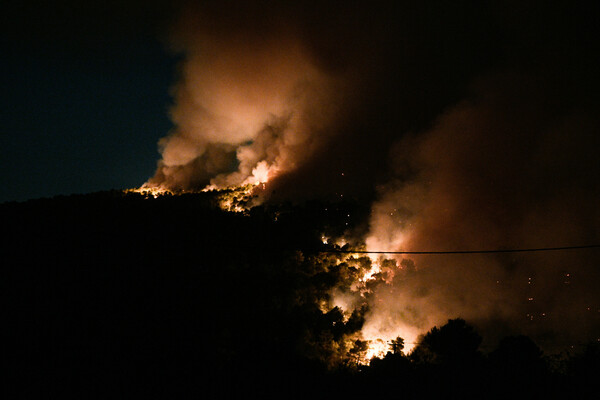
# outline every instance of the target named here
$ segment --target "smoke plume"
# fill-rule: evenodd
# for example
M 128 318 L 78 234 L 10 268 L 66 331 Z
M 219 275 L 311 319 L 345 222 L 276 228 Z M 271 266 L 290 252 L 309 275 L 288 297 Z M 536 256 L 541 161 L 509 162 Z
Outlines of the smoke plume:
M 359 2 L 298 2 L 293 5 L 224 1 L 186 7 L 172 33 L 171 44 L 183 57 L 171 112 L 175 128 L 160 144 L 162 157 L 156 172 L 146 185 L 174 189 L 197 189 L 267 182 L 264 194 L 272 199 L 341 198 L 374 199 L 366 245 L 369 250 L 469 250 L 569 246 L 600 242 L 599 135 L 597 62 L 588 55 L 598 53 L 596 11 L 557 2 L 540 7 L 507 1 L 488 2 L 367 4 Z M 404 336 L 409 342 L 432 326 L 460 316 L 497 335 L 520 330 L 541 337 L 556 336 L 555 342 L 587 339 L 598 334 L 600 305 L 596 290 L 599 282 L 597 249 L 581 251 L 448 256 L 426 255 L 397 260 L 402 267 L 389 282 L 377 284 L 363 333 L 368 337 Z
M 445 111 L 430 130 L 400 141 L 392 152 L 398 179 L 383 187 L 372 209 L 371 231 L 366 241 L 370 250 L 442 251 L 533 248 L 600 243 L 600 199 L 598 158 L 600 120 L 570 88 L 566 89 L 546 78 L 525 73 L 502 72 L 475 81 L 470 97 Z M 600 325 L 600 302 L 596 290 L 600 281 L 597 265 L 600 258 L 598 249 L 537 253 L 466 255 L 412 255 L 391 283 L 379 285 L 365 328 L 366 335 L 394 337 L 408 331 L 409 337 L 445 322 L 448 318 L 461 317 L 478 324 L 489 339 L 510 333 L 525 332 L 550 345 L 574 343 L 597 338 Z
M 218 188 L 262 182 L 295 168 L 305 162 L 307 155 L 321 148 L 327 136 L 327 127 L 334 120 L 335 102 L 331 94 L 335 90 L 343 90 L 334 80 L 315 65 L 306 46 L 299 40 L 297 30 L 288 24 L 282 15 L 262 14 L 256 9 L 251 16 L 239 11 L 233 15 L 206 7 L 187 9 L 176 27 L 172 38 L 173 46 L 184 54 L 179 81 L 174 89 L 174 105 L 170 113 L 176 129 L 159 143 L 162 156 L 157 172 L 147 185 L 175 189 L 200 189 L 210 184 Z
M 431 7 L 406 4 L 363 4 L 359 2 L 301 2 L 277 6 L 261 2 L 226 1 L 186 6 L 175 24 L 170 40 L 173 49 L 183 55 L 178 81 L 173 91 L 174 103 L 171 114 L 175 129 L 159 143 L 162 157 L 155 175 L 146 185 L 174 189 L 198 189 L 210 184 L 220 187 L 267 181 L 267 193 L 278 198 L 291 199 L 354 196 L 371 199 L 375 182 L 385 182 L 388 168 L 386 155 L 391 145 L 409 129 L 421 129 L 450 102 L 458 100 L 457 95 L 473 74 L 490 64 L 491 34 L 484 30 L 486 20 L 479 19 L 480 7 Z M 454 28 L 458 20 L 473 36 L 467 36 Z M 432 25 L 417 23 L 428 19 Z M 453 63 L 456 56 L 462 63 Z

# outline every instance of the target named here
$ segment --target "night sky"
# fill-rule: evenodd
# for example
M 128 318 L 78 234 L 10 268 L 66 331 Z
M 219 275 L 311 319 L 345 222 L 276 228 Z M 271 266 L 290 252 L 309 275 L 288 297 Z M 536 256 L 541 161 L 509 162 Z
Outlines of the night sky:
M 499 137 L 504 141 L 461 149 L 472 155 L 505 148 L 503 161 L 507 166 L 531 165 L 536 148 L 526 146 L 546 141 L 547 127 L 569 123 L 590 130 L 576 139 L 560 139 L 552 146 L 567 147 L 557 165 L 537 165 L 541 171 L 551 169 L 566 180 L 589 172 L 594 180 L 600 168 L 589 150 L 599 143 L 595 130 L 599 100 L 596 6 L 573 6 L 566 2 L 462 2 L 450 5 L 445 2 L 320 2 L 300 1 L 274 5 L 264 1 L 148 2 L 61 1 L 50 4 L 20 2 L 3 6 L 2 37 L 1 202 L 58 195 L 137 187 L 151 178 L 151 184 L 169 188 L 200 189 L 210 183 L 217 186 L 236 185 L 270 173 L 269 193 L 279 198 L 337 197 L 344 194 L 372 201 L 382 185 L 412 177 L 422 167 L 413 159 L 424 137 L 453 118 L 445 118 L 470 103 L 478 117 L 484 109 L 496 114 L 475 129 L 497 128 L 497 132 L 473 137 L 471 144 Z M 504 182 L 515 183 L 517 176 L 495 177 Z M 498 162 L 489 169 L 501 171 L 505 166 Z M 527 127 L 538 125 L 541 135 Z M 548 178 L 529 177 L 539 183 Z M 500 161 L 500 154 L 487 159 Z
M 2 58 L 0 75 L 2 90 L 1 102 L 0 169 L 0 202 L 135 187 L 140 185 L 153 174 L 158 156 L 156 142 L 172 128 L 167 113 L 170 102 L 169 88 L 174 81 L 176 57 L 167 51 L 161 36 L 162 23 L 168 15 L 163 7 L 148 5 L 141 9 L 133 2 L 59 2 L 42 5 L 37 2 L 19 2 L 3 6 L 0 51 Z

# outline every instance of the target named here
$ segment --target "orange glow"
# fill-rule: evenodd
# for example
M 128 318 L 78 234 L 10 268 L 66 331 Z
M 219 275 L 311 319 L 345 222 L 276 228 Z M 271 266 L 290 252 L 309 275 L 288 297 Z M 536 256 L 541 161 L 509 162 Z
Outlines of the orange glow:
M 219 207 L 220 208 L 225 211 L 231 212 L 242 213 L 246 212 L 253 206 L 249 203 L 252 198 L 254 192 L 261 183 L 252 184 L 254 183 L 250 183 L 242 186 L 233 187 L 221 190 L 210 187 L 205 188 L 203 191 L 217 190 L 217 199 Z
M 252 184 L 257 185 L 267 183 L 272 174 L 273 168 L 265 161 L 260 161 L 252 171 L 252 175 L 246 179 L 245 184 Z
M 410 353 L 414 348 L 418 339 L 419 334 L 423 333 L 418 328 L 407 325 L 399 321 L 391 326 L 387 326 L 381 321 L 367 321 L 361 330 L 361 334 L 364 340 L 368 341 L 368 348 L 366 358 L 367 363 L 374 357 L 382 358 L 391 349 L 390 345 L 391 341 L 399 337 L 404 338 L 404 347 L 403 352 L 406 354 Z
M 143 195 L 146 197 L 152 196 L 154 198 L 165 195 L 171 195 L 174 193 L 169 190 L 159 187 L 150 187 L 145 185 L 139 188 L 129 189 L 125 189 L 125 193 L 138 193 Z
M 368 342 L 368 348 L 365 357 L 364 364 L 368 364 L 372 358 L 382 358 L 389 352 L 391 348 L 389 343 L 381 339 L 376 339 Z
M 371 268 L 367 271 L 364 273 L 363 277 L 358 280 L 362 282 L 367 282 L 374 279 L 373 276 L 378 273 L 381 272 L 381 268 L 378 262 L 373 262 Z
M 367 350 L 357 362 L 363 365 L 369 365 L 372 358 L 383 358 L 391 349 L 391 341 L 399 337 L 403 339 L 405 344 L 403 352 L 408 353 L 413 350 L 420 334 L 423 333 L 421 328 L 416 327 L 401 319 L 391 319 L 378 314 L 370 314 L 360 332 L 358 338 L 366 342 Z M 331 291 L 328 303 L 320 304 L 321 311 L 325 313 L 336 307 L 342 310 L 345 322 L 355 310 L 364 305 L 366 301 L 377 301 L 373 296 L 371 283 L 387 285 L 390 277 L 394 272 L 387 267 L 383 268 L 384 257 L 371 257 L 371 262 L 367 269 L 362 270 L 361 274 L 355 277 L 355 281 L 347 288 L 336 288 Z M 338 264 L 343 262 L 353 266 L 358 260 L 355 255 L 350 254 L 338 260 Z M 336 244 L 345 243 L 345 238 L 337 238 Z M 326 236 L 322 234 L 321 241 L 330 241 Z M 384 272 L 384 276 L 379 275 Z

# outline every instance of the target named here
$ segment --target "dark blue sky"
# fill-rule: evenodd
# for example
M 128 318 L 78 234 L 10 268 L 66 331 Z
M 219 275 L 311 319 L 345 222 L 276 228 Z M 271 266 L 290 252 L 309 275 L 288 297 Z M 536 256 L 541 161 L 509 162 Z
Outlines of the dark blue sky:
M 376 185 L 386 181 L 390 163 L 389 148 L 406 132 L 427 131 L 443 111 L 465 99 L 470 88 L 495 73 L 514 73 L 537 77 L 540 87 L 554 87 L 557 93 L 532 99 L 545 110 L 554 104 L 559 114 L 574 111 L 597 116 L 599 89 L 597 7 L 574 7 L 567 1 L 545 2 L 543 8 L 527 2 L 464 2 L 461 6 L 443 2 L 398 2 L 399 9 L 389 13 L 376 2 L 353 2 L 341 9 L 336 2 L 293 2 L 292 7 L 265 1 L 200 1 L 211 22 L 202 27 L 218 37 L 253 34 L 257 38 L 269 32 L 275 21 L 288 21 L 317 66 L 332 75 L 358 70 L 365 88 L 348 116 L 332 135 L 340 134 L 340 140 L 330 141 L 326 151 L 317 152 L 288 181 L 293 193 L 313 193 L 318 185 L 330 193 L 341 170 L 355 174 L 341 186 L 364 187 L 369 194 Z M 199 26 L 189 26 L 179 0 L 56 0 L 52 2 L 22 0 L 0 2 L 0 202 L 139 186 L 154 174 L 159 155 L 156 142 L 172 128 L 167 112 L 172 101 L 168 90 L 176 81 L 177 59 L 165 49 L 165 43 L 178 43 L 182 51 L 186 47 L 168 34 L 179 14 L 182 32 L 200 30 Z M 571 165 L 561 171 L 579 170 Z
M 169 88 L 173 84 L 176 61 L 167 51 L 147 23 L 139 23 L 124 31 L 115 15 L 97 17 L 87 9 L 76 12 L 80 22 L 75 26 L 70 15 L 55 16 L 42 19 L 48 10 L 38 8 L 36 13 L 28 14 L 29 10 L 15 11 L 16 22 L 2 33 L 0 75 L 2 91 L 0 110 L 0 202 L 139 186 L 153 174 L 158 158 L 157 141 L 171 129 L 168 113 L 170 102 Z M 108 23 L 116 20 L 117 25 L 115 29 Z M 90 26 L 89 21 L 98 21 L 96 26 Z

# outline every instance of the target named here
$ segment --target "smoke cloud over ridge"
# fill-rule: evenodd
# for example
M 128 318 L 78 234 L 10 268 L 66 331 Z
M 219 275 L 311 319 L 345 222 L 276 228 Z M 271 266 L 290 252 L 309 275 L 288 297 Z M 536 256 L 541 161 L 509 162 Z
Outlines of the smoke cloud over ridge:
M 374 200 L 366 243 L 368 250 L 457 250 L 564 246 L 600 243 L 599 89 L 598 62 L 588 55 L 599 53 L 593 10 L 575 9 L 566 3 L 531 5 L 502 1 L 483 5 L 479 2 L 379 5 L 354 2 L 274 6 L 229 2 L 186 8 L 174 31 L 172 45 L 184 55 L 171 113 L 176 129 L 160 142 L 162 157 L 156 173 L 146 185 L 175 189 L 200 189 L 208 185 L 219 187 L 268 181 L 265 194 L 280 198 L 354 198 Z M 536 336 L 553 332 L 563 340 L 587 339 L 598 335 L 600 314 L 598 252 L 594 250 L 529 254 L 410 257 L 390 282 L 374 287 L 376 303 L 371 305 L 364 331 L 366 336 L 412 337 L 449 318 L 464 317 L 499 335 L 523 328 Z M 563 326 L 578 326 L 567 332 Z
M 385 182 L 388 169 L 387 156 L 390 146 L 408 130 L 423 129 L 448 104 L 459 99 L 459 93 L 472 75 L 487 66 L 494 57 L 488 49 L 493 34 L 484 30 L 484 21 L 475 17 L 480 8 L 442 6 L 431 9 L 427 6 L 325 2 L 319 3 L 302 2 L 275 6 L 266 3 L 229 1 L 186 6 L 175 24 L 170 41 L 174 50 L 183 54 L 179 79 L 174 89 L 174 103 L 171 113 L 175 128 L 160 144 L 162 157 L 155 175 L 147 184 L 173 189 L 198 189 L 210 184 L 220 187 L 269 180 L 266 190 L 282 198 L 338 197 L 342 194 L 371 197 L 375 182 Z M 474 35 L 470 36 L 455 30 L 457 22 Z
M 219 188 L 266 181 L 301 165 L 309 154 L 319 149 L 326 140 L 327 132 L 326 127 L 335 119 L 333 115 L 341 98 L 334 99 L 330 93 L 343 90 L 335 79 L 318 68 L 312 60 L 308 50 L 282 16 L 280 21 L 270 19 L 268 15 L 237 15 L 223 14 L 216 10 L 192 8 L 181 20 L 173 35 L 174 45 L 186 54 L 180 70 L 181 77 L 174 91 L 175 104 L 170 113 L 177 128 L 159 143 L 162 155 L 156 175 L 148 182 L 149 187 L 157 185 L 171 189 L 199 189 L 209 184 Z

